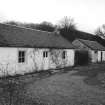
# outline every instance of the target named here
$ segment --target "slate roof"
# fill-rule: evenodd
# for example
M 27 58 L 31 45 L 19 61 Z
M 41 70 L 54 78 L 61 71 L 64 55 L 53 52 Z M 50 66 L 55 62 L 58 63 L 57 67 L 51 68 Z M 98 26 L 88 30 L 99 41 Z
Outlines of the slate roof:
M 29 28 L 26 28 L 10 25 L 0 23 L 0 46 L 11 47 L 27 47 L 42 48 L 65 48 L 74 49 L 74 46 L 68 41 L 61 36 L 54 32 L 49 32 L 37 30 Z
M 79 39 L 77 39 L 88 47 L 92 49 L 93 50 L 102 50 L 100 51 L 105 50 L 105 47 L 98 43 L 99 42 L 87 40 Z

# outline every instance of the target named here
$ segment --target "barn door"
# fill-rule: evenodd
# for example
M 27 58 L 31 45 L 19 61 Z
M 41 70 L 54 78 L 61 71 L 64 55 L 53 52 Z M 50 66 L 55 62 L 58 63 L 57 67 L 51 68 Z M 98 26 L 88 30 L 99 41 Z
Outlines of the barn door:
M 79 51 L 77 50 L 75 53 L 75 65 L 84 65 L 88 64 L 90 60 L 89 57 L 88 51 L 81 51 L 83 50 Z

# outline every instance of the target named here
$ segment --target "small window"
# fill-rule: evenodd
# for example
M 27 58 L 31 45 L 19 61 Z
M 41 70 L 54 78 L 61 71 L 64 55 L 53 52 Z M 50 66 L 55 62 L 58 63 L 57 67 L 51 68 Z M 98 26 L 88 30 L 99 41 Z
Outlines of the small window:
M 24 63 L 25 61 L 25 51 L 19 51 L 18 56 L 18 62 L 20 63 Z
M 98 53 L 97 49 L 95 52 L 94 50 L 94 53 Z
M 66 57 L 66 52 L 64 50 L 62 53 L 62 58 L 65 59 Z
M 43 52 L 43 55 L 44 59 L 46 57 L 48 57 L 48 52 L 46 51 Z

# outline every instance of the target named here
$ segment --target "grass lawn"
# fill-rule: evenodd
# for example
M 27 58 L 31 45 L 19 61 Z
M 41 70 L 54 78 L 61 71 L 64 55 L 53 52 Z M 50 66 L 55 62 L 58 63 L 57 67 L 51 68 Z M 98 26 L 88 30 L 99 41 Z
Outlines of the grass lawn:
M 66 68 L 60 72 L 59 72 L 52 74 L 52 75 L 47 72 L 43 72 L 39 74 L 33 74 L 20 77 L 19 77 L 17 81 L 18 81 L 24 85 L 24 89 L 20 92 L 25 95 L 24 96 L 22 99 L 24 98 L 24 101 L 28 101 L 23 105 L 105 105 L 105 90 L 100 79 L 98 77 L 99 74 L 104 74 L 105 72 L 105 63 L 101 64 L 96 64 L 80 67 L 82 66 L 71 68 Z M 21 98 L 20 96 L 19 101 Z

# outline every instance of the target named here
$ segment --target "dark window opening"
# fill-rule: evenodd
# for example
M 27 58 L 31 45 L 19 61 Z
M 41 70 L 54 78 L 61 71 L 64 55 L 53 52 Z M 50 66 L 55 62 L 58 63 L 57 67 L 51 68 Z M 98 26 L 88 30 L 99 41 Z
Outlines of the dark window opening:
M 65 59 L 66 57 L 66 52 L 64 50 L 62 53 L 62 58 Z
M 101 63 L 103 60 L 103 52 L 101 50 Z
M 43 55 L 44 59 L 46 57 L 48 57 L 48 52 L 46 51 L 43 52 Z
M 19 51 L 18 60 L 19 63 L 24 63 L 25 61 L 25 51 Z
M 98 51 L 94 51 L 94 53 L 98 53 Z

